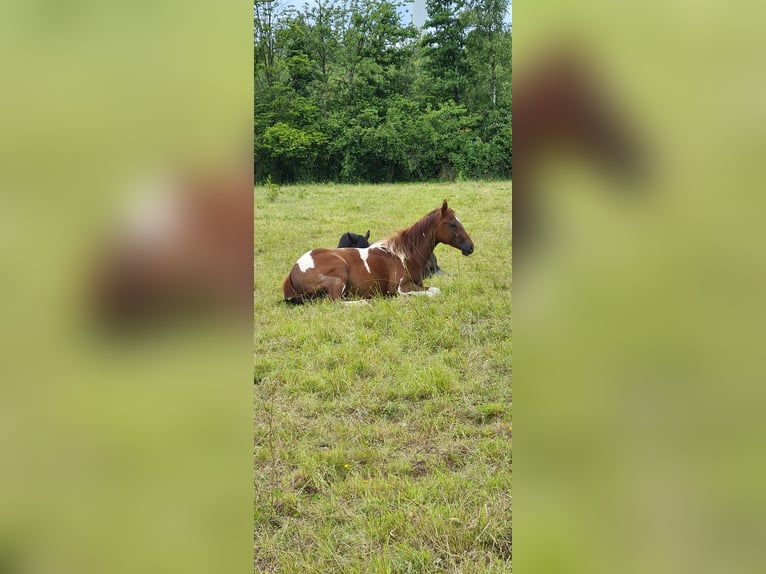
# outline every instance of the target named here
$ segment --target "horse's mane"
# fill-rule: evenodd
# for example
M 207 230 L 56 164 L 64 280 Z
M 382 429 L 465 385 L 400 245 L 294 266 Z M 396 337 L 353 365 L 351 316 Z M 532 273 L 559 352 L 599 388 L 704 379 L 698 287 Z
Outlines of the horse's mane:
M 433 232 L 434 220 L 439 209 L 435 209 L 424 216 L 419 220 L 413 224 L 375 243 L 370 247 L 378 247 L 383 249 L 396 256 L 404 262 L 408 260 L 417 253 L 424 235 L 429 235 Z

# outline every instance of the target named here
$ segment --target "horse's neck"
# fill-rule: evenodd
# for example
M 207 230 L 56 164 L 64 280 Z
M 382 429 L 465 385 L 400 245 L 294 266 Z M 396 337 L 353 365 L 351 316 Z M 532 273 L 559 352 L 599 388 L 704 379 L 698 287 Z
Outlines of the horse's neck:
M 413 247 L 408 255 L 406 266 L 409 273 L 412 277 L 419 277 L 422 281 L 423 272 L 424 268 L 431 258 L 436 245 L 435 233 L 431 230 L 418 232 L 414 230 L 415 235 L 412 243 Z

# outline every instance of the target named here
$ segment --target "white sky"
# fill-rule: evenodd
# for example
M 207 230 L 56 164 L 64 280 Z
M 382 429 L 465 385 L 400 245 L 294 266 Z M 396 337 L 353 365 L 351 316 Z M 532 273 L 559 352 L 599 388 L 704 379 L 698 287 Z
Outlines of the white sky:
M 408 7 L 411 14 L 413 23 L 420 28 L 425 21 L 426 15 L 425 0 L 413 0 Z M 512 24 L 512 10 L 509 11 L 505 19 L 505 23 Z M 512 0 L 509 2 L 512 6 Z M 405 18 L 405 23 L 408 21 Z
M 405 24 L 409 23 L 411 17 L 413 22 L 417 27 L 421 27 L 426 18 L 425 0 L 412 0 L 401 10 L 404 17 L 403 21 Z M 298 7 L 302 7 L 304 3 L 313 4 L 312 0 L 301 1 L 288 1 L 286 4 Z M 512 8 L 508 13 L 505 19 L 505 23 L 512 24 Z M 510 2 L 512 7 L 512 0 Z

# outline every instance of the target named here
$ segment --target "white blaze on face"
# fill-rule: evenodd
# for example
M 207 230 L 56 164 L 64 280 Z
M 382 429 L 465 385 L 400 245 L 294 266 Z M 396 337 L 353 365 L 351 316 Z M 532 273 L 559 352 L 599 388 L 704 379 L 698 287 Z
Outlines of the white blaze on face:
M 309 269 L 314 268 L 314 261 L 312 255 L 312 251 L 304 253 L 297 262 L 297 264 L 301 272 L 305 272 Z
M 356 248 L 359 253 L 361 259 L 368 273 L 372 273 L 370 268 L 367 260 L 369 253 L 369 249 L 367 248 Z

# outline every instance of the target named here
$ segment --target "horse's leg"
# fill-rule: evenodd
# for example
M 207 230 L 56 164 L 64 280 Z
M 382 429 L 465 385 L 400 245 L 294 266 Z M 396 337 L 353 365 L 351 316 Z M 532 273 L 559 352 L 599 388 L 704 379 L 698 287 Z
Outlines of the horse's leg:
M 437 287 L 431 287 L 426 290 L 412 281 L 408 281 L 400 284 L 397 290 L 399 295 L 423 295 L 431 297 L 441 292 Z
M 430 287 L 428 290 L 424 290 L 404 292 L 399 292 L 400 295 L 405 296 L 425 296 L 432 297 L 440 292 L 439 288 L 434 287 Z
M 345 279 L 335 276 L 324 276 L 320 284 L 322 289 L 326 292 L 327 296 L 330 300 L 335 300 L 339 299 L 344 295 L 346 283 Z

